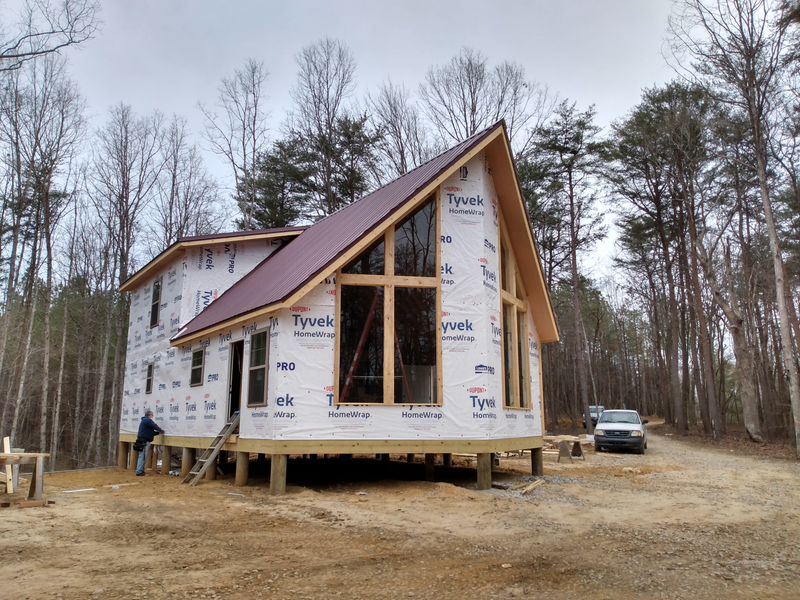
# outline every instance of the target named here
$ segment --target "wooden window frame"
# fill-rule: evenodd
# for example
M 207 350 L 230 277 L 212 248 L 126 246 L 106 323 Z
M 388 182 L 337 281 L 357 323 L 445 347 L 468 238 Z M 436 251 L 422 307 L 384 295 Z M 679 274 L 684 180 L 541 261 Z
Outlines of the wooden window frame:
M 502 211 L 498 208 L 498 242 L 501 277 L 500 293 L 501 299 L 500 321 L 501 337 L 505 333 L 505 305 L 510 307 L 512 341 L 511 374 L 510 381 L 513 388 L 513 405 L 506 405 L 506 375 L 505 371 L 506 359 L 506 346 L 504 338 L 501 344 L 501 367 L 504 371 L 502 375 L 502 408 L 532 411 L 533 403 L 527 336 L 529 332 L 528 323 L 528 303 L 518 298 L 518 293 L 527 298 L 513 251 Z M 523 384 L 527 390 L 527 406 L 523 405 L 520 387 L 520 368 L 523 369 Z M 503 272 L 509 289 L 503 289 L 502 284 Z M 523 365 L 520 365 L 520 354 L 526 358 Z M 520 322 L 525 339 L 520 339 Z M 523 352 L 519 352 L 521 345 Z
M 190 378 L 189 383 L 190 387 L 195 387 L 202 386 L 204 382 L 204 377 L 205 355 L 206 350 L 205 345 L 199 349 L 192 351 L 192 360 L 190 368 Z M 199 382 L 195 383 L 192 383 L 192 376 L 196 369 L 200 369 L 200 375 Z M 197 366 L 194 365 L 194 356 L 200 352 L 201 359 L 200 364 Z
M 403 217 L 393 221 L 386 228 L 383 234 L 384 246 L 384 275 L 367 275 L 342 273 L 343 267 L 336 271 L 335 336 L 334 405 L 353 406 L 421 406 L 416 403 L 394 403 L 394 373 L 395 369 L 394 334 L 395 317 L 394 310 L 395 289 L 399 287 L 408 288 L 427 288 L 436 290 L 435 308 L 436 314 L 436 402 L 424 406 L 443 406 L 441 297 L 441 206 L 440 191 L 438 186 L 434 192 L 426 196 L 406 212 Z M 361 403 L 351 402 L 339 403 L 341 322 L 341 285 L 384 287 L 383 403 Z M 435 217 L 435 275 L 431 277 L 419 277 L 395 276 L 395 228 L 406 218 L 431 199 L 433 198 Z M 374 243 L 376 239 L 371 239 L 369 243 L 363 243 L 364 250 Z
M 162 276 L 155 279 L 151 287 L 151 303 L 150 328 L 151 330 L 158 327 L 160 320 L 160 306 L 163 293 L 163 276 Z M 153 297 L 155 293 L 156 285 L 158 285 L 158 300 L 154 302 Z
M 153 389 L 154 369 L 154 362 L 148 362 L 147 369 L 145 388 L 145 394 L 152 394 Z
M 248 408 L 253 407 L 263 407 L 268 405 L 268 397 L 270 350 L 270 327 L 267 327 L 265 330 L 250 334 L 250 358 L 248 359 L 247 380 L 247 394 L 246 405 Z M 264 392 L 262 401 L 257 403 L 251 403 L 250 374 L 252 370 L 264 369 Z M 253 353 L 252 344 L 253 336 L 265 335 L 265 361 L 263 365 L 252 366 L 252 360 Z

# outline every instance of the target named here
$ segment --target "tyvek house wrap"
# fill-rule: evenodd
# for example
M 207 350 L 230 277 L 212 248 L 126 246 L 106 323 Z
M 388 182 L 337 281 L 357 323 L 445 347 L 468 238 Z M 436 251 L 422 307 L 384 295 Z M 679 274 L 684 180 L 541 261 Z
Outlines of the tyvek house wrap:
M 323 439 L 479 439 L 541 435 L 540 395 L 535 328 L 528 312 L 533 410 L 503 409 L 500 318 L 499 241 L 495 191 L 482 153 L 441 185 L 442 250 L 442 297 L 444 406 L 333 405 L 335 345 L 335 282 L 332 276 L 292 307 L 249 325 L 255 332 L 271 325 L 267 407 L 242 407 L 241 438 L 294 440 Z M 249 343 L 245 342 L 245 366 L 249 359 Z M 247 377 L 241 397 L 247 398 Z
M 147 409 L 153 410 L 156 422 L 170 435 L 215 437 L 227 418 L 228 339 L 221 335 L 201 340 L 189 346 L 169 347 L 169 339 L 200 310 L 206 306 L 281 246 L 280 240 L 259 240 L 245 243 L 214 244 L 188 249 L 182 259 L 158 274 L 163 278 L 159 326 L 152 331 L 149 327 L 152 292 L 152 281 L 135 291 L 132 295 L 121 421 L 121 432 L 136 432 L 141 417 Z M 194 387 L 189 386 L 192 350 L 205 349 L 203 385 Z M 154 366 L 152 394 L 145 394 L 147 364 L 152 361 Z

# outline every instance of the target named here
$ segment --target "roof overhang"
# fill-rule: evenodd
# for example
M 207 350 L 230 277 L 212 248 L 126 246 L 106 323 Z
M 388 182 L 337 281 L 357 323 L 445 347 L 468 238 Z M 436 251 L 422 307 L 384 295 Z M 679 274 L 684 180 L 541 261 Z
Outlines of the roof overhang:
M 142 268 L 124 282 L 119 288 L 121 292 L 128 292 L 133 291 L 165 267 L 176 260 L 188 248 L 224 243 L 234 243 L 250 241 L 266 240 L 285 237 L 294 237 L 303 232 L 308 227 L 293 227 L 273 230 L 260 230 L 248 232 L 238 232 L 227 234 L 219 234 L 181 238 L 155 257 Z

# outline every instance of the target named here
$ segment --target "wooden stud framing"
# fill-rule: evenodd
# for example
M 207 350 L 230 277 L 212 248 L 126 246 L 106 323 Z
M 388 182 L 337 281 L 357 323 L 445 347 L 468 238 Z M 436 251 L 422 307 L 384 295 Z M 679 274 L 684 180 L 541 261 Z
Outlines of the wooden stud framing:
M 435 289 L 436 335 L 436 397 L 433 406 L 441 406 L 443 395 L 441 324 L 441 279 L 439 275 L 441 268 L 441 219 L 440 192 L 438 187 L 430 194 L 418 196 L 419 200 L 409 203 L 404 209 L 403 216 L 394 220 L 383 232 L 384 252 L 384 275 L 354 274 L 336 272 L 335 347 L 334 380 L 335 380 L 334 403 L 339 404 L 340 371 L 341 313 L 341 285 L 382 287 L 384 292 L 383 385 L 383 404 L 394 404 L 395 343 L 395 291 L 397 287 L 422 288 Z M 395 276 L 394 266 L 395 260 L 395 228 L 403 219 L 428 201 L 432 202 L 434 215 L 435 232 L 435 267 L 436 277 L 419 277 Z M 359 250 L 365 250 L 380 237 L 375 235 L 368 243 L 358 244 Z M 341 261 L 340 267 L 346 265 L 357 257 L 359 253 L 353 253 L 349 261 Z M 349 401 L 347 405 L 359 405 Z M 370 407 L 378 403 L 368 403 Z

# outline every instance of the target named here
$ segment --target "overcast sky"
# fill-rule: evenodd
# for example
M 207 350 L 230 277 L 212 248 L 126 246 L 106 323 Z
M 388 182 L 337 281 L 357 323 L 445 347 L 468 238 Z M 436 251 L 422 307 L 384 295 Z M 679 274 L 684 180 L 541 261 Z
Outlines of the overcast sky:
M 638 102 L 642 88 L 667 81 L 674 76 L 661 55 L 671 0 L 535 0 L 501 1 L 411 0 L 261 1 L 160 0 L 104 1 L 101 16 L 104 23 L 96 37 L 79 50 L 69 49 L 70 71 L 87 99 L 94 127 L 102 125 L 109 107 L 123 101 L 141 115 L 157 109 L 170 116 L 174 112 L 187 118 L 199 142 L 202 121 L 196 102 L 214 103 L 219 80 L 242 66 L 248 57 L 263 60 L 270 74 L 267 84 L 273 136 L 291 103 L 290 92 L 298 73 L 294 57 L 302 48 L 327 36 L 344 41 L 351 49 L 357 64 L 358 97 L 388 78 L 415 91 L 430 66 L 445 63 L 467 44 L 484 54 L 492 64 L 507 59 L 523 64 L 529 77 L 577 103 L 581 110 L 594 103 L 601 126 L 622 116 Z M 226 186 L 231 184 L 230 172 L 216 156 L 206 153 L 208 167 Z

